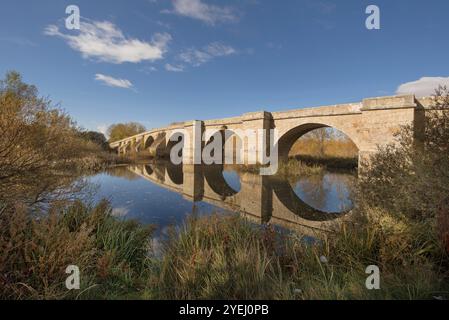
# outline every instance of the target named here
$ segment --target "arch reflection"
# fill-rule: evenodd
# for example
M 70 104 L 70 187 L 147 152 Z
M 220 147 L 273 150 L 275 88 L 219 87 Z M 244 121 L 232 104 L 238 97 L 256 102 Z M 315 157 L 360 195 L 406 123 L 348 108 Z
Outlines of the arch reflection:
M 304 194 L 310 195 L 318 192 L 318 198 L 326 196 L 327 189 L 318 189 L 321 187 L 312 179 L 299 179 L 294 186 L 287 179 L 277 176 L 269 177 L 247 172 L 234 171 L 233 179 L 237 181 L 228 182 L 224 175 L 224 167 L 215 165 L 208 166 L 202 165 L 180 165 L 176 166 L 167 162 L 158 162 L 128 168 L 133 172 L 160 186 L 181 194 L 190 201 L 202 201 L 223 209 L 241 213 L 260 223 L 265 223 L 270 221 L 274 223 L 287 222 L 293 224 L 299 224 L 316 228 L 321 228 L 323 223 L 335 221 L 343 216 L 350 209 L 346 206 L 344 212 L 320 210 L 316 203 L 308 203 Z M 237 190 L 230 185 L 234 185 L 238 182 L 241 190 Z M 298 186 L 304 193 L 297 193 Z M 327 183 L 318 179 L 317 182 Z

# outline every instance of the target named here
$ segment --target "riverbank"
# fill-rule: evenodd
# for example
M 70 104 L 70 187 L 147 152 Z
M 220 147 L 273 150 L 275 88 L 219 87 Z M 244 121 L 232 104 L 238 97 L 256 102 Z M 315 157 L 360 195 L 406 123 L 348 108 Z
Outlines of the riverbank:
M 353 171 L 357 170 L 358 164 L 358 157 L 335 157 L 329 156 L 321 157 L 305 155 L 299 155 L 289 159 L 290 161 L 295 160 L 301 162 L 307 166 L 316 166 L 324 168 L 328 170 L 340 170 Z
M 37 221 L 27 215 L 24 208 L 3 208 L 0 217 L 0 247 L 4 253 L 0 262 L 0 297 L 4 299 L 178 299 L 432 299 L 436 297 L 449 298 L 444 250 L 439 246 L 438 238 L 428 230 L 435 228 L 430 222 L 417 224 L 405 219 L 398 219 L 382 211 L 367 209 L 349 224 L 339 226 L 326 239 L 314 242 L 304 241 L 299 234 L 279 234 L 270 226 L 256 226 L 237 215 L 214 215 L 207 217 L 190 216 L 182 227 L 169 229 L 166 237 L 160 244 L 152 238 L 153 226 L 145 227 L 131 221 L 119 221 L 111 215 L 111 208 L 106 201 L 94 207 L 76 202 L 66 207 L 52 207 L 48 214 Z M 81 290 L 69 291 L 65 288 L 65 267 L 72 264 L 79 266 L 81 277 Z M 380 290 L 367 290 L 365 269 L 370 265 L 377 265 L 380 271 Z
M 326 158 L 300 157 L 291 158 L 287 161 L 280 161 L 276 175 L 283 178 L 288 177 L 293 177 L 300 176 L 304 177 L 322 174 L 327 171 L 345 171 L 354 172 L 357 167 L 357 160 L 341 158 Z M 259 164 L 253 165 L 230 165 L 229 167 L 240 172 L 246 172 L 258 174 L 263 166 Z

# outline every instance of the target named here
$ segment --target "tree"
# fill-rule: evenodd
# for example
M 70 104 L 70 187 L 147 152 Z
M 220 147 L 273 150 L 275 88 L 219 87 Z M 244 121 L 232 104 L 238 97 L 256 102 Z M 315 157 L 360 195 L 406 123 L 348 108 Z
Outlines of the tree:
M 104 150 L 109 150 L 109 146 L 106 138 L 104 134 L 100 132 L 92 131 L 84 131 L 80 133 L 80 136 L 84 139 L 98 145 L 99 146 Z
M 313 151 L 314 155 L 322 159 L 325 155 L 325 149 L 326 143 L 327 141 L 332 139 L 333 138 L 332 129 L 323 127 L 323 128 L 314 129 L 303 136 L 303 139 L 307 140 L 307 141 L 309 145 Z
M 0 201 L 14 201 L 20 198 L 30 203 L 35 203 L 42 199 L 41 195 L 48 194 L 53 190 L 60 189 L 66 182 L 65 175 L 60 173 L 65 170 L 84 165 L 84 158 L 95 156 L 99 150 L 98 146 L 80 137 L 80 132 L 75 123 L 65 112 L 54 106 L 50 100 L 39 97 L 37 87 L 24 83 L 19 73 L 13 71 L 6 74 L 5 80 L 0 80 Z
M 120 123 L 111 125 L 108 129 L 109 142 L 112 142 L 120 140 L 128 137 L 133 136 L 146 131 L 146 129 L 143 125 L 136 122 L 130 122 L 128 123 Z
M 318 128 L 320 129 L 313 130 L 309 133 L 312 139 L 315 139 L 318 143 L 318 156 L 323 158 L 325 155 L 325 142 L 331 138 L 331 131 L 326 128 Z

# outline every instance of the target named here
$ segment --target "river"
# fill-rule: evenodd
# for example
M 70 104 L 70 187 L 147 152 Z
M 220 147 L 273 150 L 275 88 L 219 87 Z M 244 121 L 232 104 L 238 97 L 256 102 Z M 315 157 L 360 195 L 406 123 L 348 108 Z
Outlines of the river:
M 315 228 L 324 229 L 330 222 L 340 219 L 352 208 L 351 191 L 356 178 L 355 174 L 329 171 L 311 176 L 295 177 L 262 176 L 257 173 L 243 172 L 235 168 L 218 166 L 175 166 L 165 162 L 155 162 L 143 164 L 116 167 L 87 178 L 88 182 L 96 186 L 95 201 L 104 198 L 110 200 L 113 210 L 113 215 L 119 218 L 136 220 L 144 224 L 154 224 L 163 229 L 168 226 L 181 224 L 188 214 L 206 215 L 213 213 L 227 214 L 234 212 L 245 216 L 255 223 L 269 223 L 291 229 Z

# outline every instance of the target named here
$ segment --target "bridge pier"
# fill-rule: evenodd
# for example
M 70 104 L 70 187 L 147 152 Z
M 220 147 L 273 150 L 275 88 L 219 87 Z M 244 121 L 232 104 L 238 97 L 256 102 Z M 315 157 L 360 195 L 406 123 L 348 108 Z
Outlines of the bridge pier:
M 244 165 L 261 163 L 260 162 L 261 157 L 265 157 L 269 151 L 270 133 L 270 129 L 274 128 L 273 119 L 271 113 L 264 111 L 260 111 L 258 112 L 253 112 L 244 114 L 242 118 L 242 128 L 245 133 L 248 133 L 245 136 L 246 141 L 243 141 L 244 157 Z M 259 130 L 263 130 L 264 134 L 264 144 L 266 148 L 265 150 L 259 150 L 259 144 L 261 143 L 259 135 Z
M 240 210 L 244 213 L 252 214 L 252 216 L 260 218 L 260 223 L 265 223 L 269 221 L 272 215 L 273 205 L 272 206 L 273 197 L 273 193 L 269 185 L 269 177 L 261 175 L 248 173 L 242 173 L 240 176 L 241 189 L 238 195 L 240 206 Z
M 402 126 L 413 125 L 415 132 L 420 131 L 420 124 L 423 120 L 416 116 L 421 114 L 419 110 L 424 110 L 418 103 L 413 95 L 406 95 L 404 96 L 384 97 L 363 99 L 361 107 L 361 116 L 359 122 L 359 129 L 352 135 L 357 137 L 357 145 L 359 149 L 359 172 L 364 167 L 370 165 L 372 157 L 377 151 L 379 146 L 395 142 L 395 137 L 400 131 Z M 419 140 L 419 133 L 414 136 Z
M 183 196 L 184 198 L 193 202 L 200 201 L 203 199 L 204 193 L 204 176 L 203 171 L 201 165 L 183 164 Z
M 184 138 L 183 159 L 183 163 L 189 165 L 197 165 L 202 163 L 202 152 L 204 144 L 202 138 L 204 131 L 204 121 L 195 120 L 194 121 L 185 123 L 184 128 L 185 135 Z

